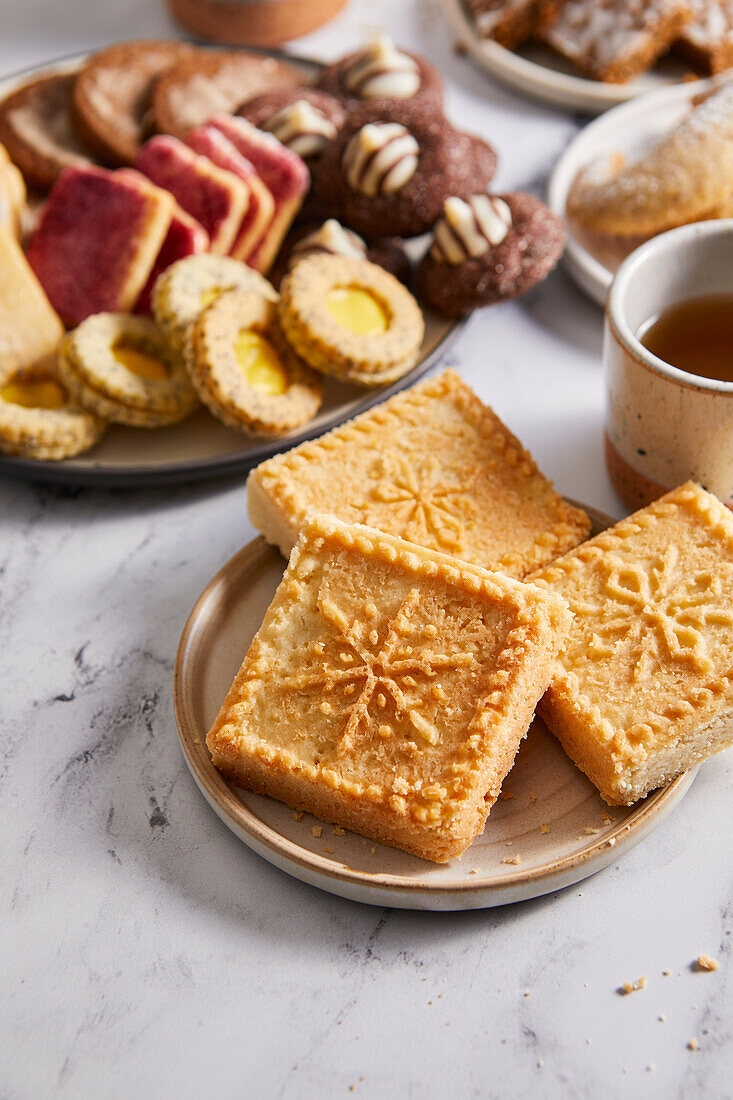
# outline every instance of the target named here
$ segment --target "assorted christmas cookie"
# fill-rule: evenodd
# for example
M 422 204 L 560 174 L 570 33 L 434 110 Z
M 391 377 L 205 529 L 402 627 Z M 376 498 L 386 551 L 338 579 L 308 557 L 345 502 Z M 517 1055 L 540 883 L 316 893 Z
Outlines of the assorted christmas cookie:
M 0 383 L 0 453 L 42 460 L 57 460 L 74 456 L 91 448 L 104 433 L 106 422 L 75 404 L 53 368 L 48 363 L 38 364 L 16 369 Z
M 234 290 L 221 295 L 199 315 L 186 342 L 185 357 L 189 375 L 202 401 L 218 419 L 234 429 L 253 434 L 276 436 L 291 431 L 312 418 L 320 406 L 323 387 L 322 379 L 300 361 L 281 333 L 277 323 L 276 306 L 271 297 L 249 290 Z
M 191 414 L 198 406 L 198 400 L 183 366 L 177 357 L 172 356 L 165 338 L 151 320 L 126 314 L 102 313 L 89 318 L 62 339 L 58 352 L 58 369 L 62 383 L 81 405 L 107 420 L 134 426 L 151 428 L 178 422 Z
M 421 300 L 445 316 L 461 316 L 477 308 L 519 296 L 545 277 L 558 262 L 564 246 L 564 231 L 561 221 L 539 200 L 524 193 L 508 193 L 500 196 L 476 195 L 466 200 L 453 196 L 446 200 L 442 217 L 436 223 L 433 242 L 418 268 L 417 285 Z
M 388 36 L 380 36 L 359 50 L 324 68 L 317 81 L 318 88 L 343 101 L 350 110 L 366 102 L 382 107 L 397 103 L 407 103 L 424 106 L 439 114 L 442 110 L 443 96 L 442 81 L 436 69 L 418 55 L 397 48 Z
M 296 263 L 281 285 L 280 324 L 288 341 L 302 359 L 315 369 L 344 381 L 364 386 L 374 386 L 395 380 L 405 374 L 416 362 L 424 333 L 423 315 L 415 299 L 399 281 L 377 265 L 351 256 L 322 254 L 310 256 Z
M 76 78 L 76 72 L 43 75 L 22 86 L 0 101 L 0 141 L 5 147 L 11 159 L 20 170 L 29 186 L 42 190 L 48 190 L 63 170 L 70 165 L 89 164 L 90 152 L 77 136 L 72 125 L 70 108 L 72 92 Z
M 307 87 L 293 87 L 265 92 L 246 101 L 237 113 L 257 128 L 272 134 L 291 151 L 307 160 L 318 158 L 334 138 L 346 119 L 346 112 L 338 100 L 324 92 Z
M 375 242 L 370 246 L 356 233 L 344 227 L 332 217 L 320 225 L 302 227 L 297 233 L 292 234 L 281 253 L 276 274 L 279 278 L 296 263 L 310 255 L 341 255 L 368 260 L 384 268 L 403 282 L 407 282 L 410 275 L 410 263 L 399 239 L 395 238 Z

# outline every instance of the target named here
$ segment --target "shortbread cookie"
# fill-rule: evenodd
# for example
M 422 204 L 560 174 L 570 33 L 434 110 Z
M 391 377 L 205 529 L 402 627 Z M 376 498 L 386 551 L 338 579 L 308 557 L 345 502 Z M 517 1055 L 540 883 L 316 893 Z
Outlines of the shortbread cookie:
M 677 127 L 636 163 L 626 166 L 624 158 L 617 154 L 600 159 L 581 172 L 572 186 L 567 203 L 568 214 L 593 231 L 630 236 L 655 234 L 678 225 L 697 220 L 728 200 L 733 192 L 733 82 L 728 82 L 707 98 L 679 123 Z
M 72 402 L 52 366 L 47 363 L 19 368 L 0 382 L 0 452 L 41 460 L 60 460 L 89 450 L 101 437 L 106 427 L 105 422 Z
M 628 805 L 733 742 L 733 517 L 717 498 L 689 482 L 558 560 L 531 579 L 566 598 L 574 615 L 573 624 L 540 712 L 571 757 L 590 778 L 608 803 Z
M 0 104 L 0 141 L 6 148 L 13 162 L 18 166 L 29 186 L 41 190 L 48 190 L 63 170 L 67 166 L 89 164 L 90 150 L 79 140 L 72 126 L 70 115 L 71 96 L 76 76 L 75 72 L 43 75 L 24 85 L 4 98 Z
M 316 515 L 306 525 L 281 584 L 206 740 L 216 766 L 234 782 L 364 835 L 438 863 L 460 855 L 482 829 L 551 674 L 553 660 L 570 619 L 565 603 L 537 589 L 364 527 Z
M 675 52 L 705 73 L 721 73 L 733 66 L 733 0 L 687 0 L 693 14 L 692 20 L 685 25 L 675 44 Z
M 151 308 L 155 322 L 166 338 L 174 354 L 181 354 L 190 327 L 204 309 L 223 293 L 237 289 L 250 290 L 275 303 L 278 299 L 277 292 L 264 277 L 241 262 L 228 257 L 205 254 L 184 259 L 173 264 L 162 274 L 154 286 L 151 298 Z
M 322 69 L 317 82 L 317 87 L 342 101 L 350 110 L 366 102 L 382 107 L 397 103 L 423 106 L 438 116 L 442 110 L 443 96 L 442 80 L 437 70 L 419 55 L 397 48 L 388 36 L 382 35 L 366 45 L 361 49 Z
M 669 48 L 691 16 L 689 0 L 565 0 L 556 19 L 537 33 L 542 40 L 592 78 L 613 83 L 623 83 L 649 68 Z
M 248 98 L 270 89 L 303 84 L 303 72 L 281 61 L 242 50 L 205 50 L 181 60 L 171 69 L 157 80 L 152 95 L 153 116 L 158 131 L 184 139 L 188 130 L 204 123 L 217 112 L 234 112 Z
M 27 206 L 27 195 L 25 183 L 21 172 L 11 160 L 4 146 L 0 144 L 0 225 L 6 229 L 15 237 L 20 239 L 22 230 L 22 222 Z
M 178 422 L 191 414 L 198 406 L 198 399 L 181 362 L 172 356 L 161 333 L 149 319 L 123 314 L 101 313 L 89 318 L 63 338 L 58 350 L 58 370 L 62 382 L 72 396 L 85 408 L 108 420 L 123 424 L 151 428 Z
M 104 161 L 113 165 L 131 163 L 143 141 L 152 133 L 151 94 L 154 81 L 179 61 L 196 55 L 194 48 L 178 42 L 153 40 L 118 43 L 96 52 L 82 68 L 73 88 L 73 118 L 75 128 L 81 139 Z
M 260 464 L 248 479 L 249 512 L 253 524 L 287 557 L 308 514 L 322 511 L 346 522 L 360 522 L 429 548 L 520 578 L 580 543 L 591 528 L 586 514 L 562 500 L 518 441 L 452 370 L 422 383 L 310 443 Z
M 193 325 L 185 346 L 185 360 L 189 375 L 201 399 L 215 416 L 228 426 L 249 434 L 273 436 L 283 435 L 313 418 L 321 403 L 323 388 L 322 378 L 299 360 L 282 335 L 277 323 L 276 306 L 271 299 L 250 290 L 234 290 L 221 295 L 201 313 Z
M 279 320 L 287 340 L 303 360 L 315 369 L 344 381 L 366 386 L 379 385 L 403 376 L 416 363 L 424 333 L 424 320 L 417 302 L 400 282 L 379 266 L 350 256 L 324 255 L 312 256 L 301 260 L 282 281 Z
M 63 325 L 24 255 L 18 242 L 5 226 L 0 225 L 0 385 L 19 369 L 29 367 L 52 357 L 64 332 Z
M 474 195 L 467 202 L 454 196 L 446 200 L 442 217 L 436 223 L 433 242 L 418 268 L 417 279 L 418 297 L 435 311 L 446 316 L 462 316 L 477 308 L 517 297 L 545 278 L 556 265 L 563 251 L 565 237 L 562 222 L 540 201 L 524 193 L 508 193 L 503 195 Z
M 309 161 L 320 156 L 346 120 L 346 112 L 338 100 L 324 92 L 309 87 L 293 87 L 269 91 L 249 99 L 241 106 L 237 113 L 256 127 L 272 134 L 291 151 Z
M 465 0 L 467 8 L 473 16 L 476 32 L 479 37 L 491 39 L 510 50 L 516 49 L 532 36 L 539 31 L 542 26 L 554 19 L 564 0 Z

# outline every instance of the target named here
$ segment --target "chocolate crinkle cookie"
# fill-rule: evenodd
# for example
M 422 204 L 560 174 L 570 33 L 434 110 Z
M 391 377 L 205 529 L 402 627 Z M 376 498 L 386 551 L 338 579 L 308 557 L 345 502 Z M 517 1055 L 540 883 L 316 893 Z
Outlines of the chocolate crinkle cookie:
M 380 36 L 359 50 L 324 68 L 317 79 L 317 87 L 342 101 L 350 109 L 366 103 L 383 107 L 396 103 L 408 103 L 412 105 L 423 105 L 438 113 L 442 112 L 443 98 L 443 85 L 437 70 L 420 56 L 397 48 L 388 36 Z
M 467 196 L 486 188 L 496 165 L 486 144 L 453 128 L 445 118 L 420 105 L 393 104 L 388 108 L 366 104 L 351 112 L 345 125 L 325 151 L 313 174 L 315 195 L 341 223 L 371 241 L 393 236 L 409 238 L 427 231 L 440 216 L 445 199 L 452 195 Z
M 521 295 L 549 274 L 562 254 L 565 238 L 562 222 L 542 202 L 527 194 L 515 192 L 501 195 L 476 194 L 466 200 L 452 195 L 445 201 L 443 213 L 435 225 L 433 242 L 418 268 L 417 289 L 420 300 L 440 314 L 448 316 L 462 316 L 478 308 Z
M 335 137 L 346 119 L 346 111 L 337 99 L 325 92 L 304 86 L 279 88 L 264 92 L 249 99 L 242 104 L 237 113 L 256 127 L 271 133 L 293 152 L 309 161 L 320 156 Z

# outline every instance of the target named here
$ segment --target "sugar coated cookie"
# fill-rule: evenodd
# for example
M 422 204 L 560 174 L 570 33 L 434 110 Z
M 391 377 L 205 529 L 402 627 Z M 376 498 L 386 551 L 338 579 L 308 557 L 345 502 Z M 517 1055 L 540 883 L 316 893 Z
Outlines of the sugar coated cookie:
M 423 105 L 438 114 L 442 110 L 443 94 L 442 82 L 437 70 L 419 55 L 397 48 L 388 36 L 380 36 L 359 50 L 324 68 L 317 81 L 317 87 L 342 101 L 350 110 L 365 102 L 386 106 L 398 102 Z
M 346 120 L 346 112 L 338 100 L 324 92 L 308 87 L 292 87 L 267 91 L 247 100 L 237 113 L 256 127 L 271 133 L 291 151 L 308 160 L 320 156 Z

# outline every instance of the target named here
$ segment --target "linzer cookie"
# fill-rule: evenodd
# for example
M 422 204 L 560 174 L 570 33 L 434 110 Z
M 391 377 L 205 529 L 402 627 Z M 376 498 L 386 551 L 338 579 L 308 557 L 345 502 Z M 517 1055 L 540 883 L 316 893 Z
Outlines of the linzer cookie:
M 70 109 L 72 91 L 76 77 L 76 72 L 43 75 L 17 89 L 0 102 L 0 141 L 22 173 L 29 186 L 42 190 L 48 190 L 63 170 L 70 165 L 83 165 L 89 163 L 90 151 L 77 137 L 71 124 Z
M 290 150 L 307 160 L 319 157 L 345 121 L 346 113 L 338 100 L 324 92 L 305 87 L 295 87 L 276 90 L 260 94 L 244 103 L 237 113 L 256 127 L 271 133 Z
M 486 407 L 453 370 L 400 394 L 318 439 L 260 464 L 248 477 L 248 498 L 251 521 L 287 557 L 308 514 L 327 513 L 347 522 L 363 523 L 425 547 L 520 578 L 582 542 L 591 527 L 585 514 L 562 500 L 528 454 L 490 408 Z
M 567 599 L 574 621 L 540 712 L 569 755 L 592 780 L 607 803 L 628 805 L 733 742 L 733 517 L 717 498 L 689 482 L 558 560 L 531 579 Z
M 28 259 L 52 304 L 68 326 L 74 326 L 91 314 L 107 311 L 126 312 L 133 308 L 145 285 L 168 232 L 175 205 L 172 196 L 132 170 L 121 174 L 94 167 L 70 167 L 59 177 L 43 209 L 39 223 L 28 248 Z
M 107 420 L 138 427 L 153 428 L 177 422 L 190 415 L 198 406 L 198 399 L 182 363 L 172 355 L 161 333 L 149 319 L 124 314 L 100 313 L 89 318 L 63 338 L 59 347 L 57 365 L 62 383 L 80 405 Z
M 299 356 L 314 369 L 343 381 L 365 386 L 380 385 L 403 376 L 416 362 L 425 332 L 422 312 L 411 294 L 397 279 L 375 264 L 350 256 L 321 254 L 308 257 L 295 264 L 282 282 L 279 321 L 286 338 Z
M 59 460 L 79 454 L 90 449 L 102 436 L 106 428 L 106 422 L 80 407 L 72 401 L 50 363 L 19 367 L 0 383 L 0 453 L 42 460 Z
M 314 169 L 314 186 L 318 198 L 337 219 L 369 240 L 391 236 L 409 237 L 419 235 L 430 227 L 439 216 L 444 199 L 451 193 L 463 194 L 468 183 L 474 188 L 480 175 L 478 156 L 468 135 L 460 134 L 442 117 L 426 116 L 426 112 L 408 107 L 392 107 L 387 111 L 366 106 L 351 112 L 347 122 Z M 485 189 L 491 174 L 481 184 Z
M 282 336 L 277 322 L 275 301 L 252 290 L 234 290 L 223 294 L 201 312 L 192 326 L 185 347 L 185 360 L 189 375 L 201 399 L 216 417 L 228 426 L 248 434 L 274 436 L 282 435 L 311 420 L 320 406 L 323 386 L 321 378 L 302 363 Z
M 492 39 L 508 49 L 513 50 L 517 48 L 538 31 L 548 21 L 553 19 L 562 5 L 563 0 L 466 0 L 466 5 L 473 18 L 477 36 Z
M 715 74 L 733 67 L 733 0 L 687 0 L 693 14 L 691 21 L 686 24 L 675 44 L 675 51 L 703 72 Z
M 421 262 L 417 274 L 418 295 L 432 308 L 445 316 L 461 316 L 475 309 L 518 296 L 546 277 L 558 262 L 563 250 L 565 237 L 561 221 L 540 201 L 524 193 L 508 193 L 500 196 L 474 195 L 466 201 L 453 196 L 446 200 L 443 212 L 434 229 L 433 243 Z
M 128 164 L 132 162 L 140 145 L 152 131 L 152 119 L 150 114 L 151 92 L 155 80 L 183 58 L 196 56 L 193 47 L 171 41 L 133 41 L 115 44 L 95 53 L 82 68 L 73 88 L 73 117 L 76 130 L 82 140 L 104 161 L 113 164 Z
M 669 48 L 691 16 L 688 0 L 565 0 L 556 19 L 537 33 L 540 38 L 589 76 L 606 82 L 623 83 L 647 69 Z
M 153 114 L 157 130 L 183 139 L 189 130 L 206 122 L 214 114 L 221 112 L 234 112 L 246 100 L 254 95 L 276 88 L 303 84 L 303 73 L 283 62 L 244 51 L 202 51 L 179 61 L 172 69 L 157 80 L 152 95 Z
M 235 783 L 426 859 L 442 863 L 461 853 L 482 830 L 550 675 L 569 617 L 562 600 L 534 588 L 364 527 L 317 515 L 306 525 L 275 596 L 206 740 L 215 765 Z
M 441 113 L 443 98 L 442 81 L 436 69 L 418 55 L 397 48 L 389 37 L 382 35 L 359 50 L 324 68 L 319 75 L 316 87 L 343 101 L 350 110 L 364 102 L 369 102 L 381 108 L 396 102 L 406 102 L 421 106 L 437 114 Z

